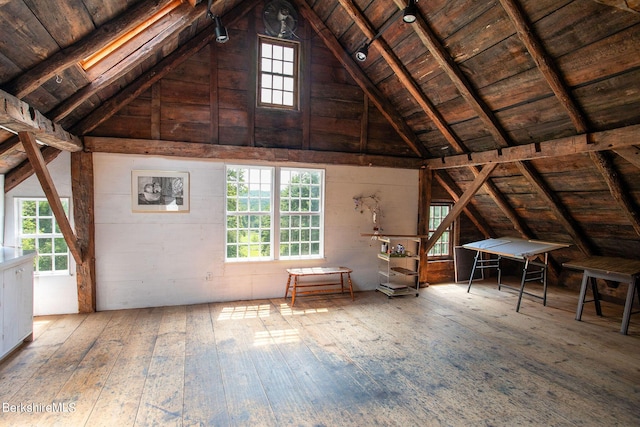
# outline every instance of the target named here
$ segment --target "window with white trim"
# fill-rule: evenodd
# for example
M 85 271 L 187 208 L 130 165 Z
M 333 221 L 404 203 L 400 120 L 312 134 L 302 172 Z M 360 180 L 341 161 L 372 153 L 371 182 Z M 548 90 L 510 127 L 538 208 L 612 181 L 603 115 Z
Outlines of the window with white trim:
M 452 234 L 453 224 L 451 224 L 442 234 L 428 253 L 429 257 L 438 258 L 446 258 L 451 256 L 452 252 Z M 431 204 L 430 208 L 429 223 L 429 237 L 435 232 L 442 222 L 445 217 L 449 214 L 451 208 L 451 204 Z
M 18 225 L 17 240 L 17 245 L 26 252 L 37 251 L 38 255 L 35 262 L 35 274 L 61 274 L 69 272 L 69 250 L 49 203 L 46 198 L 16 198 L 16 208 Z M 60 198 L 64 210 L 68 216 L 69 206 L 69 198 Z
M 258 90 L 258 105 L 290 109 L 298 109 L 298 59 L 299 43 L 259 36 L 259 67 Z
M 226 165 L 226 261 L 257 261 L 279 259 L 307 259 L 322 258 L 324 253 L 324 171 L 319 169 L 267 167 L 236 165 Z

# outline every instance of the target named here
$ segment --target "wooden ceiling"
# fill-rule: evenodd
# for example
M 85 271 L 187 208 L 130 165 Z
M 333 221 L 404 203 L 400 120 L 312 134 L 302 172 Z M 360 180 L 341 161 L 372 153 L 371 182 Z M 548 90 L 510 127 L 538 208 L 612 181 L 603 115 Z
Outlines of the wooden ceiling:
M 261 18 L 267 0 L 215 0 L 211 10 L 222 18 L 230 33 L 230 41 L 222 46 L 213 42 L 212 21 L 206 17 L 206 2 L 184 1 L 97 66 L 84 71 L 79 62 L 173 3 L 169 0 L 11 0 L 0 0 L 0 86 L 5 108 L 0 113 L 0 171 L 6 175 L 5 189 L 11 189 L 33 172 L 15 131 L 32 131 L 44 145 L 43 156 L 50 161 L 61 151 L 103 151 L 225 158 L 245 158 L 417 168 L 429 167 L 449 198 L 457 199 L 486 163 L 499 163 L 466 212 L 486 235 L 513 234 L 572 243 L 575 252 L 636 257 L 640 250 L 640 151 L 640 6 L 635 1 L 551 0 L 419 0 L 417 22 L 408 25 L 400 19 L 407 0 L 291 0 L 299 16 L 295 39 L 303 45 L 301 111 L 284 113 L 255 108 L 255 36 L 265 31 Z M 370 43 L 367 61 L 357 62 L 353 55 L 364 43 Z

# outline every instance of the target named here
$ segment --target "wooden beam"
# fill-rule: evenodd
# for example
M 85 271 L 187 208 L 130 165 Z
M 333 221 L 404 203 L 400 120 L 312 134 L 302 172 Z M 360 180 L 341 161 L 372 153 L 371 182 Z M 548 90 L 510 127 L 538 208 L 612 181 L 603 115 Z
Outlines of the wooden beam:
M 34 174 L 34 169 L 30 161 L 28 159 L 10 170 L 5 176 L 5 182 L 4 189 L 5 193 L 17 187 L 21 183 Z M 47 164 L 56 158 L 62 151 L 52 147 L 44 146 L 41 151 L 44 161 Z
M 306 150 L 293 150 L 281 148 L 270 148 L 197 143 L 171 141 L 101 137 L 87 137 L 85 139 L 85 152 L 100 152 L 130 154 L 150 155 L 207 159 L 234 159 L 313 163 L 336 164 L 362 166 L 378 166 L 408 169 L 418 169 L 422 167 L 422 160 L 417 158 L 367 155 L 352 153 Z
M 498 150 L 494 150 L 428 159 L 424 161 L 425 165 L 435 170 L 462 167 L 492 163 L 506 163 L 552 157 L 556 157 L 614 149 L 632 146 L 638 144 L 638 135 L 640 135 L 640 124 L 610 130 L 573 136 L 524 145 L 509 147 Z
M 496 235 L 493 231 L 491 227 L 473 205 L 471 202 L 464 209 L 463 211 L 485 237 L 488 238 Z M 455 182 L 447 172 L 443 170 L 438 171 L 434 171 L 434 177 L 438 182 L 450 195 L 455 202 L 458 201 L 463 193 Z
M 612 150 L 618 155 L 640 169 L 640 149 L 636 146 L 631 146 L 629 147 L 620 148 Z M 640 135 L 639 138 L 640 141 Z
M 185 4 L 180 6 L 171 13 L 172 21 L 163 22 L 164 28 L 141 48 L 125 58 L 115 66 L 102 73 L 90 83 L 76 92 L 55 108 L 48 112 L 48 116 L 56 121 L 60 121 L 71 114 L 75 109 L 88 99 L 132 70 L 139 67 L 141 63 L 156 55 L 169 38 L 191 25 L 206 12 L 206 6 L 193 8 Z
M 481 186 L 483 186 L 491 173 L 497 166 L 496 164 L 491 164 L 485 166 L 478 174 L 470 186 L 466 190 L 452 208 L 447 216 L 442 221 L 439 226 L 427 242 L 424 249 L 427 253 L 432 248 L 443 233 L 458 217 L 462 212 L 465 206 L 469 203 Z
M 627 12 L 635 13 L 640 15 L 640 0 L 594 0 L 598 3 L 604 4 L 609 6 L 618 8 Z
M 424 168 L 419 171 L 419 177 L 418 212 L 418 216 L 417 231 L 418 235 L 425 236 L 429 236 L 430 209 L 432 200 L 433 171 L 427 168 Z M 419 284 L 427 284 L 428 274 L 428 250 L 422 249 L 426 246 L 427 238 L 421 238 L 419 258 L 420 267 L 419 270 Z
M 448 142 L 452 146 L 459 152 L 464 152 L 468 151 L 446 122 L 440 113 L 422 91 L 416 82 L 406 70 L 404 66 L 386 42 L 381 38 L 377 38 L 372 42 L 371 46 L 375 47 L 383 58 L 393 71 L 395 75 L 425 113 Z M 342 6 L 352 18 L 356 24 L 369 40 L 373 40 L 376 34 L 373 28 L 362 13 L 353 2 L 352 0 L 338 0 Z
M 78 295 L 78 309 L 80 313 L 94 312 L 96 308 L 96 281 L 95 258 L 95 234 L 93 154 L 80 152 L 71 154 L 71 174 L 73 201 L 73 212 L 78 244 L 83 255 L 82 263 L 76 263 L 76 276 Z
M 89 132 L 111 117 L 120 109 L 143 93 L 153 84 L 175 69 L 182 63 L 205 46 L 215 38 L 213 24 L 209 26 L 192 39 L 165 58 L 121 91 L 100 106 L 73 126 L 73 131 L 78 134 L 83 135 Z M 242 17 L 256 5 L 259 0 L 242 2 L 226 15 L 225 19 L 229 17 L 228 23 L 231 24 Z
M 569 234 L 575 244 L 585 255 L 590 256 L 596 254 L 593 246 L 586 236 L 578 223 L 572 216 L 569 211 L 555 194 L 549 187 L 540 174 L 527 162 L 517 162 L 516 165 L 525 178 L 532 184 L 539 196 L 551 210 L 554 214 L 556 218 Z
M 567 112 L 578 133 L 584 133 L 588 131 L 587 121 L 577 104 L 571 95 L 563 79 L 561 74 L 555 65 L 554 60 L 548 55 L 535 34 L 524 13 L 516 0 L 500 0 L 501 5 L 510 18 L 516 29 L 517 34 L 523 42 L 529 53 L 552 90 L 556 97 Z
M 393 106 L 377 87 L 355 63 L 353 59 L 345 50 L 330 30 L 322 21 L 308 4 L 303 0 L 294 0 L 301 14 L 311 25 L 330 51 L 367 95 L 372 103 L 378 108 L 398 134 L 417 155 L 421 157 L 428 157 L 429 153 L 412 130 Z
M 608 185 L 611 194 L 616 201 L 636 232 L 640 237 L 640 209 L 631 196 L 630 191 L 626 190 L 625 186 L 612 162 L 609 154 L 605 152 L 592 152 L 590 155 L 593 161 Z
M 82 253 L 75 235 L 64 210 L 54 183 L 50 175 L 45 162 L 34 135 L 28 132 L 20 132 L 19 136 L 40 183 L 53 212 L 54 216 L 72 255 L 77 263 L 82 263 Z
M 0 126 L 5 128 L 14 133 L 27 132 L 32 133 L 40 142 L 65 151 L 80 151 L 83 147 L 82 143 L 78 137 L 69 133 L 58 124 L 50 120 L 41 113 L 23 101 L 6 92 L 0 90 Z
M 57 74 L 70 67 L 75 65 L 84 58 L 106 46 L 118 37 L 146 20 L 151 15 L 163 8 L 170 0 L 147 0 L 139 3 L 129 11 L 127 11 L 111 21 L 103 25 L 86 37 L 74 44 L 56 53 L 34 67 L 26 73 L 22 74 L 6 85 L 5 89 L 18 98 L 23 98 L 35 90 Z
M 479 96 L 460 68 L 439 40 L 426 21 L 418 13 L 416 21 L 411 25 L 417 35 L 440 66 L 443 71 L 453 83 L 467 103 L 476 113 L 500 147 L 512 146 L 506 133 L 493 113 Z M 404 9 L 405 5 L 404 0 L 394 0 L 396 4 L 400 9 Z

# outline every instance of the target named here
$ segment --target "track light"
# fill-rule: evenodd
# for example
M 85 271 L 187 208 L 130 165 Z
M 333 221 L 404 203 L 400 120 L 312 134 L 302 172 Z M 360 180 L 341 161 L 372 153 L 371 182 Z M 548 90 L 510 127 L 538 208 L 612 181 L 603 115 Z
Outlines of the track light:
M 355 56 L 358 61 L 362 62 L 366 61 L 368 53 L 369 44 L 365 43 L 356 53 Z
M 211 12 L 211 8 L 213 0 L 208 0 L 207 13 L 207 17 L 214 21 L 215 28 L 214 30 L 216 38 L 216 42 L 221 43 L 226 43 L 229 39 L 228 33 L 225 27 L 222 25 L 220 16 L 215 15 Z
M 404 22 L 408 23 L 412 23 L 416 21 L 418 11 L 416 3 L 417 3 L 417 0 L 409 0 L 409 2 L 407 6 L 404 10 L 403 19 Z
M 215 24 L 215 30 L 216 42 L 220 43 L 224 43 L 228 41 L 229 39 L 228 33 L 225 27 L 222 25 L 221 20 L 219 16 L 215 16 L 214 20 Z

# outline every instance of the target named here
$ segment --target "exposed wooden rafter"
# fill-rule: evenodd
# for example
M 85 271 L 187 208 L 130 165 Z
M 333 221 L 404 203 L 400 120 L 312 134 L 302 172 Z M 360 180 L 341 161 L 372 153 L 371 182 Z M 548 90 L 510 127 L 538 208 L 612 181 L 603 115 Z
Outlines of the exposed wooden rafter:
M 377 48 L 381 56 L 387 63 L 405 88 L 412 96 L 425 113 L 431 120 L 450 145 L 460 152 L 464 152 L 468 151 L 446 122 L 440 113 L 429 99 L 424 94 L 417 84 L 385 41 L 381 38 L 377 38 L 372 42 L 371 46 Z M 374 40 L 376 33 L 363 14 L 351 0 L 338 0 L 342 6 L 352 18 L 356 24 L 369 40 Z
M 324 42 L 327 47 L 344 67 L 351 76 L 385 117 L 398 134 L 417 155 L 421 157 L 429 157 L 429 154 L 417 137 L 401 116 L 376 86 L 354 62 L 335 37 L 313 10 L 304 0 L 294 0 L 295 3 L 303 17 L 310 23 L 318 35 Z
M 145 20 L 150 15 L 163 8 L 170 0 L 146 0 L 139 3 L 133 8 L 120 16 L 97 29 L 88 36 L 71 46 L 56 53 L 27 72 L 21 75 L 8 84 L 3 88 L 18 98 L 23 98 L 60 72 L 76 64 L 90 54 L 102 48 L 118 37 L 124 32 L 128 31 Z
M 83 135 L 89 132 L 111 117 L 119 110 L 137 97 L 166 75 L 172 71 L 191 56 L 215 39 L 214 27 L 210 25 L 170 55 L 165 58 L 129 85 L 77 123 L 72 128 L 74 132 Z M 243 2 L 224 16 L 227 22 L 231 24 L 242 17 L 252 9 L 259 0 Z
M 514 24 L 519 35 L 540 71 L 572 121 L 578 133 L 584 133 L 588 131 L 588 122 L 569 90 L 553 60 L 545 51 L 531 27 L 528 23 L 520 7 L 515 0 L 500 0 L 503 7 L 507 12 Z M 618 174 L 607 153 L 594 150 L 589 153 L 592 160 L 608 185 L 612 195 L 631 222 L 638 235 L 640 235 L 640 220 L 637 206 L 631 197 L 624 191 L 622 182 L 617 178 Z

